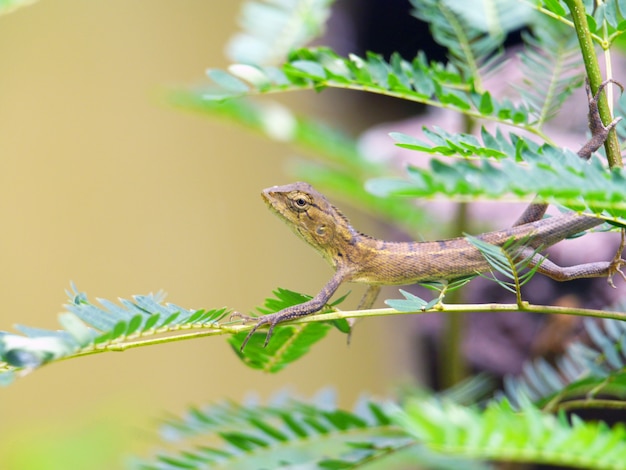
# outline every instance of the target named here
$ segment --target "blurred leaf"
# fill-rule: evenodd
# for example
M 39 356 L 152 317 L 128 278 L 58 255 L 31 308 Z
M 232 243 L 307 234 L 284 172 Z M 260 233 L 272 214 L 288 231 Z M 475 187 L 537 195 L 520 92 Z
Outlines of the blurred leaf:
M 467 458 L 513 462 L 540 462 L 544 464 L 573 467 L 604 469 L 622 468 L 626 457 L 626 431 L 623 425 L 617 425 L 612 428 L 601 422 L 588 423 L 576 418 L 571 423 L 544 412 L 528 404 L 515 411 L 506 400 L 489 402 L 484 410 L 474 406 L 461 406 L 451 401 L 438 399 L 434 397 L 420 397 L 408 401 L 403 410 L 398 410 L 394 416 L 394 421 L 430 449 L 436 451 Z
M 329 17 L 332 0 L 249 0 L 243 3 L 238 21 L 242 30 L 233 36 L 228 43 L 226 48 L 227 54 L 232 61 L 245 63 L 269 65 L 282 60 L 290 50 L 303 46 L 323 33 L 326 21 Z
M 0 15 L 11 13 L 19 8 L 30 5 L 36 2 L 38 0 L 0 0 Z

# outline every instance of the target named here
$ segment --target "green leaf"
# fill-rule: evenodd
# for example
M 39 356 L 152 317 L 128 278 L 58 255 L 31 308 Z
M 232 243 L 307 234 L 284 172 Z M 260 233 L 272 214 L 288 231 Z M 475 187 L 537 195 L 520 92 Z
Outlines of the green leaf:
M 471 8 L 467 7 L 466 2 L 455 0 L 413 0 L 414 9 L 411 14 L 428 23 L 434 39 L 448 50 L 449 62 L 465 81 L 475 81 L 475 89 L 481 89 L 480 81 L 483 75 L 497 66 L 497 61 L 491 60 L 502 45 L 509 26 L 501 21 L 503 17 L 493 6 L 482 2 L 474 2 Z M 458 98 L 451 95 L 445 99 L 450 103 Z M 483 14 L 483 5 L 488 9 L 489 14 Z M 523 20 L 523 15 L 518 15 L 516 21 Z M 511 4 L 508 11 L 516 7 Z
M 323 339 L 331 328 L 330 324 L 319 322 L 300 325 L 288 325 L 277 327 L 268 346 L 264 347 L 266 332 L 261 330 L 253 335 L 247 344 L 244 353 L 239 350 L 248 332 L 233 335 L 229 340 L 233 350 L 245 364 L 252 368 L 272 373 L 278 372 L 288 365 L 306 355 L 312 345 Z
M 361 400 L 353 411 L 339 409 L 333 401 L 311 400 L 305 401 L 282 397 L 270 406 L 250 405 L 243 406 L 230 402 L 191 409 L 184 416 L 169 418 L 164 424 L 161 432 L 169 453 L 140 461 L 140 468 L 158 468 L 162 461 L 181 468 L 213 467 L 228 468 L 358 468 L 378 462 L 384 466 L 390 457 L 408 454 L 408 461 L 423 468 L 485 470 L 485 466 L 476 466 L 470 462 L 452 459 L 426 451 L 393 423 L 383 404 L 372 400 Z M 215 448 L 198 447 L 197 442 L 216 442 Z
M 567 98 L 584 83 L 579 50 L 578 40 L 572 29 L 564 26 L 555 20 L 542 16 L 533 23 L 532 35 L 524 32 L 523 37 L 525 45 L 523 52 L 519 55 L 522 65 L 521 69 L 524 76 L 524 85 L 518 88 L 525 102 L 530 108 L 532 117 L 536 119 L 535 126 L 540 129 L 544 124 L 555 116 Z
M 290 63 L 290 73 L 298 75 L 293 69 L 304 72 L 300 76 L 308 78 L 313 77 L 319 79 L 325 79 L 326 75 L 324 67 L 317 63 L 313 61 L 296 60 Z
M 482 114 L 488 114 L 486 115 L 493 113 L 494 108 L 490 93 L 488 91 L 481 96 L 480 106 L 479 104 L 479 109 Z
M 429 302 L 413 294 L 404 290 L 400 289 L 400 293 L 406 298 L 404 299 L 389 299 L 385 300 L 385 304 L 396 310 L 403 312 L 410 312 L 426 310 L 428 308 Z
M 569 424 L 528 404 L 515 411 L 506 400 L 489 402 L 484 410 L 474 407 L 464 407 L 452 402 L 431 397 L 420 397 L 408 401 L 403 410 L 398 410 L 394 415 L 395 422 L 430 449 L 445 454 L 468 458 L 513 462 L 541 463 L 551 465 L 600 469 L 621 468 L 626 457 L 626 430 L 621 424 L 610 428 L 603 423 L 574 420 Z M 588 451 L 591 441 L 598 444 L 598 452 Z
M 549 10 L 555 13 L 559 16 L 564 17 L 568 14 L 567 13 L 564 8 L 561 4 L 559 0 L 544 0 L 545 7 Z
M 264 346 L 267 332 L 263 329 L 259 330 L 251 337 L 244 351 L 240 351 L 241 344 L 248 335 L 247 331 L 233 335 L 229 338 L 229 342 L 235 352 L 245 364 L 252 368 L 272 373 L 278 372 L 288 365 L 308 353 L 312 345 L 324 338 L 333 325 L 329 322 L 316 322 L 307 324 L 289 325 L 278 325 L 267 347 Z M 264 307 L 256 309 L 263 314 L 271 314 L 290 306 L 299 304 L 311 299 L 311 297 L 281 288 L 273 292 L 276 297 L 266 299 Z
M 228 67 L 228 72 L 235 76 L 252 84 L 256 89 L 262 90 L 270 86 L 271 82 L 270 78 L 263 69 L 257 66 L 246 64 L 233 64 Z
M 59 322 L 63 327 L 76 341 L 81 347 L 85 347 L 94 339 L 97 334 L 94 330 L 88 327 L 75 315 L 71 313 L 64 313 L 59 315 Z
M 489 134 L 484 128 L 483 131 L 483 140 L 493 145 L 492 148 L 481 145 L 476 136 L 470 134 L 456 133 L 457 134 L 450 133 L 438 127 L 434 127 L 433 129 L 423 128 L 424 135 L 436 145 L 429 144 L 406 134 L 395 132 L 390 133 L 391 138 L 395 141 L 398 147 L 439 155 L 452 156 L 461 156 L 466 158 L 479 156 L 499 159 L 505 158 L 510 154 L 512 147 L 510 143 L 504 138 L 497 139 Z
M 485 158 L 459 161 L 450 164 L 437 160 L 432 160 L 429 168 L 410 167 L 408 173 L 408 179 L 403 181 L 383 179 L 369 181 L 365 187 L 375 194 L 383 196 L 397 195 L 427 198 L 442 195 L 462 201 L 504 198 L 523 201 L 537 195 L 544 201 L 561 205 L 576 211 L 582 211 L 622 225 L 626 216 L 626 206 L 623 197 L 626 192 L 626 178 L 622 169 L 607 170 L 599 159 L 592 158 L 590 162 L 585 161 L 569 150 L 545 145 L 540 147 L 516 135 L 516 145 L 520 149 L 518 162 L 507 159 L 502 160 L 497 167 Z M 442 153 L 459 152 L 456 143 L 449 141 Z M 506 145 L 503 141 L 502 148 Z
M 249 92 L 249 87 L 242 81 L 237 78 L 231 74 L 219 69 L 209 69 L 207 72 L 208 77 L 212 79 L 215 83 L 228 92 L 232 93 L 234 95 L 243 94 Z
M 140 328 L 143 323 L 144 319 L 144 316 L 140 314 L 136 314 L 138 315 L 133 316 L 129 322 L 128 321 L 128 326 L 125 332 L 124 331 L 125 336 L 129 336 L 133 334 Z
M 346 59 L 328 48 L 297 49 L 289 55 L 287 62 L 279 68 L 254 64 L 234 64 L 229 67 L 229 72 L 211 69 L 208 73 L 218 86 L 196 92 L 200 99 L 214 102 L 245 95 L 302 90 L 319 90 L 329 87 L 365 91 L 451 109 L 473 116 L 525 127 L 529 125 L 528 111 L 506 100 L 497 101 L 490 97 L 483 97 L 484 93 L 475 91 L 480 88 L 472 83 L 472 78 L 465 77 L 463 73 L 441 64 L 430 63 L 421 52 L 411 63 L 402 59 L 396 53 L 388 63 L 379 55 L 369 53 L 365 58 L 351 54 Z M 249 87 L 237 77 L 248 77 Z M 498 66 L 494 61 L 488 61 L 491 67 Z M 483 103 L 482 111 L 479 106 L 472 103 Z
M 150 330 L 155 327 L 155 326 L 158 322 L 160 318 L 160 314 L 156 313 L 150 316 L 146 321 L 143 328 L 142 327 L 142 332 L 145 332 Z
M 184 334 L 194 328 L 217 333 L 222 329 L 220 321 L 231 313 L 226 309 L 196 311 L 188 310 L 176 305 L 162 303 L 164 295 L 160 293 L 134 297 L 132 302 L 121 298 L 121 307 L 105 299 L 98 299 L 98 304 L 91 303 L 85 294 L 78 292 L 73 285 L 68 293 L 69 301 L 65 307 L 68 312 L 60 314 L 59 321 L 64 329 L 60 331 L 35 328 L 18 325 L 16 327 L 23 335 L 5 333 L 0 335 L 0 382 L 9 383 L 17 373 L 31 372 L 40 366 L 58 360 L 81 356 L 88 353 L 123 350 L 136 340 L 128 337 L 141 336 L 141 344 L 149 345 L 149 340 L 166 342 L 162 336 L 174 337 L 173 332 Z M 204 319 L 201 325 L 190 322 L 191 318 Z M 7 365 L 4 369 L 2 360 Z M 5 374 L 7 379 L 3 380 Z
M 530 248 L 527 244 L 531 240 L 526 236 L 517 240 L 513 237 L 501 244 L 497 245 L 486 242 L 479 237 L 465 235 L 466 240 L 473 246 L 480 251 L 493 270 L 501 274 L 511 281 L 504 281 L 493 276 L 482 276 L 495 281 L 504 288 L 514 293 L 519 293 L 521 288 L 535 273 L 540 263 L 536 265 L 526 273 L 521 272 L 527 269 L 532 261 L 541 249 L 539 248 Z
M 576 397 L 585 397 L 590 403 L 600 394 L 606 398 L 613 397 L 623 400 L 626 396 L 626 375 L 623 369 L 626 362 L 624 354 L 626 339 L 626 322 L 617 320 L 603 319 L 600 323 L 590 320 L 583 322 L 587 335 L 591 340 L 591 345 L 576 341 L 568 346 L 565 354 L 557 359 L 555 367 L 540 359 L 525 363 L 523 375 L 505 377 L 505 391 L 510 401 L 517 406 L 531 400 L 540 407 L 550 403 L 551 408 L 558 407 L 560 403 Z M 626 311 L 626 307 L 623 303 L 611 307 L 616 311 Z

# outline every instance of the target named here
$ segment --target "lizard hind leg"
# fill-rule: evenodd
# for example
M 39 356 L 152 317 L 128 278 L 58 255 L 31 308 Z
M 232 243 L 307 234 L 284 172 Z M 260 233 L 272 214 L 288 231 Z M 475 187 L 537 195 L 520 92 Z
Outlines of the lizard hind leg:
M 598 104 L 601 94 L 606 87 L 612 83 L 618 86 L 623 93 L 624 87 L 618 82 L 609 78 L 600 84 L 595 94 L 592 93 L 588 80 L 584 83 L 588 101 L 588 125 L 592 135 L 590 139 L 581 147 L 577 153 L 580 157 L 587 160 L 590 159 L 592 154 L 604 144 L 610 131 L 621 121 L 622 117 L 617 117 L 607 125 L 603 123 L 599 113 Z

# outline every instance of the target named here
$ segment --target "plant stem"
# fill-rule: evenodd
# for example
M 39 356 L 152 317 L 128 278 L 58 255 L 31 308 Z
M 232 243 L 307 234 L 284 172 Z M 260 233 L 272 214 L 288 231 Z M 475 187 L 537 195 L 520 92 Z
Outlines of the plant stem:
M 626 313 L 619 312 L 556 306 L 523 304 L 521 308 L 516 304 L 485 303 L 487 304 L 439 304 L 428 310 L 403 312 L 390 308 L 372 309 L 348 311 L 338 311 L 312 315 L 284 322 L 286 324 L 295 324 L 342 319 L 374 317 L 410 314 L 420 314 L 440 312 L 453 313 L 457 315 L 462 313 L 477 312 L 487 313 L 521 311 L 548 314 L 564 314 L 589 317 L 614 319 L 626 321 Z M 98 345 L 90 349 L 81 351 L 66 358 L 95 354 L 108 351 L 123 351 L 133 348 L 190 339 L 228 334 L 233 334 L 250 330 L 254 327 L 254 322 L 247 324 L 221 324 L 213 327 L 199 326 L 197 331 L 193 331 L 154 338 L 135 339 Z
M 584 6 L 581 0 L 564 0 L 571 13 L 575 29 L 578 37 L 586 72 L 588 77 L 592 92 L 596 93 L 602 81 L 602 77 L 592 37 L 588 25 Z M 605 142 L 605 146 L 607 157 L 610 167 L 623 167 L 619 144 L 615 130 L 612 130 Z M 601 94 L 599 101 L 598 106 L 602 121 L 606 124 L 613 121 L 605 94 Z
M 465 326 L 465 316 L 457 313 L 449 313 L 444 316 L 445 325 L 444 332 L 441 338 L 438 370 L 439 376 L 439 384 L 442 389 L 449 388 L 463 380 L 467 374 L 467 364 L 462 349 Z M 467 231 L 468 219 L 467 204 L 462 203 L 457 206 L 457 211 L 455 233 L 463 233 Z M 461 290 L 455 290 L 447 294 L 447 300 L 453 303 L 462 301 L 462 297 Z
M 593 399 L 591 400 L 581 399 L 579 400 L 572 400 L 558 404 L 557 408 L 560 410 L 567 411 L 579 409 L 618 409 L 622 410 L 626 409 L 626 402 L 622 400 L 600 399 Z

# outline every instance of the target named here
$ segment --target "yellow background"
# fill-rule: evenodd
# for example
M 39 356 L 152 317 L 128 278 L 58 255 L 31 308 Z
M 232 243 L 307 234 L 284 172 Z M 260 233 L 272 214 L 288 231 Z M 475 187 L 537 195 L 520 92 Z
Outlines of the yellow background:
M 321 258 L 270 215 L 258 195 L 261 188 L 291 181 L 283 166 L 293 151 L 235 127 L 168 107 L 159 96 L 166 87 L 200 82 L 207 67 L 226 66 L 223 47 L 235 29 L 239 3 L 201 0 L 44 0 L 0 19 L 0 266 L 1 311 L 0 329 L 10 330 L 15 323 L 54 329 L 71 280 L 92 299 L 125 297 L 164 289 L 170 301 L 189 308 L 231 307 L 247 312 L 280 286 L 314 294 L 332 274 Z M 254 391 L 263 399 L 288 386 L 305 397 L 329 385 L 337 388 L 341 404 L 349 407 L 361 392 L 387 393 L 403 368 L 398 366 L 399 348 L 388 321 L 372 320 L 359 324 L 350 348 L 336 331 L 304 359 L 276 375 L 265 375 L 241 365 L 222 337 L 204 339 L 77 359 L 48 366 L 0 391 L 0 469 L 120 468 L 123 456 L 153 449 L 155 421 L 167 412 L 180 413 L 190 405 L 225 399 L 241 400 Z M 289 97 L 289 101 L 305 111 L 317 97 L 312 93 Z

